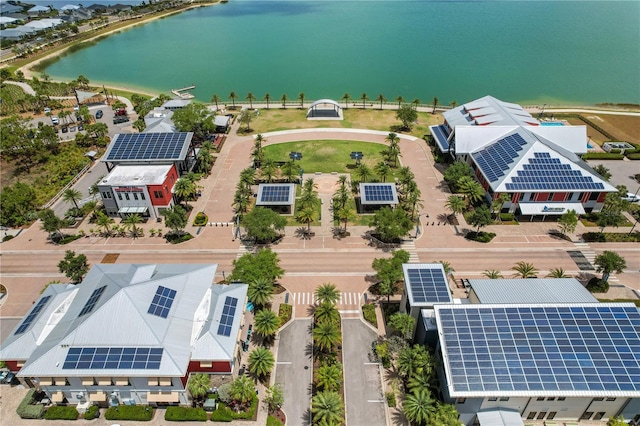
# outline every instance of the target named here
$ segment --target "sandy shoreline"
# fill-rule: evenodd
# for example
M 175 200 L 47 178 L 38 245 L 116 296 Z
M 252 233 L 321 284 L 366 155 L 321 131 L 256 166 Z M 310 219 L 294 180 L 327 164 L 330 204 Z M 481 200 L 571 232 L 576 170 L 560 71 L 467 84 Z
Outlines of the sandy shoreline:
M 99 34 L 82 41 L 81 43 L 87 42 L 116 33 L 127 30 L 133 27 L 146 24 L 155 20 L 159 19 L 200 7 L 206 7 L 221 4 L 219 2 L 215 3 L 201 4 L 194 4 L 178 11 L 172 11 L 131 23 L 127 25 Z M 63 55 L 74 43 L 71 43 L 58 51 L 54 52 L 37 59 L 19 68 L 23 73 L 26 79 L 31 79 L 35 76 L 37 77 L 39 73 L 31 69 L 43 61 Z M 162 92 L 152 92 L 137 88 L 128 87 L 121 85 L 113 85 L 107 82 L 92 81 L 92 85 L 99 86 L 103 85 L 111 89 L 127 91 L 137 93 L 154 97 L 159 95 Z

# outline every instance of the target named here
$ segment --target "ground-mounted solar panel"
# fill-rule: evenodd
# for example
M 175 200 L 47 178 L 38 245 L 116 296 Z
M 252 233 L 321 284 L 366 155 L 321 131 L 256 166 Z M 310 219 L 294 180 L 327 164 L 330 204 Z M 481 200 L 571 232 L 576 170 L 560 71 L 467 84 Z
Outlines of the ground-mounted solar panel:
M 62 367 L 64 369 L 93 369 L 97 370 L 112 369 L 151 369 L 156 370 L 160 368 L 164 348 L 136 347 L 70 347 Z
M 398 202 L 396 187 L 394 183 L 360 183 L 361 204 L 397 204 Z
M 164 318 L 167 318 L 171 307 L 175 297 L 177 293 L 176 290 L 161 286 L 158 286 L 156 293 L 153 298 L 147 313 Z
M 38 316 L 45 307 L 51 298 L 51 296 L 46 296 L 41 298 L 38 302 L 25 318 L 21 324 L 17 329 L 14 334 L 16 335 L 24 333 Z
M 511 164 L 515 161 L 526 142 L 521 135 L 516 133 L 501 139 L 495 142 L 489 146 L 479 151 L 472 154 L 474 161 L 489 181 L 494 182 L 503 176 L 509 169 Z
M 506 190 L 511 191 L 540 190 L 547 191 L 569 191 L 576 190 L 595 191 L 604 189 L 604 184 L 595 180 L 593 176 L 579 169 L 572 169 L 570 165 L 561 162 L 559 158 L 553 158 L 546 151 L 541 153 L 535 153 L 533 157 L 526 163 L 516 173 L 506 185 Z
M 444 361 L 453 396 L 471 396 L 480 394 L 507 395 L 525 391 L 529 395 L 611 395 L 621 392 L 640 392 L 640 311 L 632 304 L 602 303 L 598 304 L 530 305 L 436 305 L 435 309 Z
M 182 160 L 181 156 L 185 153 L 191 138 L 191 133 L 180 132 L 176 133 L 148 133 L 118 134 L 105 155 L 104 161 L 129 161 L 152 160 Z
M 78 315 L 79 317 L 87 314 L 93 311 L 96 305 L 106 288 L 106 285 L 98 288 L 93 291 L 90 297 L 85 304 L 85 305 Z
M 235 316 L 238 300 L 238 299 L 234 297 L 226 296 L 222 314 L 221 316 L 217 333 L 219 335 L 228 337 L 231 333 L 233 322 Z
M 437 303 L 451 303 L 452 300 L 448 282 L 441 264 L 404 264 L 403 268 L 406 286 L 409 290 L 412 305 L 431 305 Z

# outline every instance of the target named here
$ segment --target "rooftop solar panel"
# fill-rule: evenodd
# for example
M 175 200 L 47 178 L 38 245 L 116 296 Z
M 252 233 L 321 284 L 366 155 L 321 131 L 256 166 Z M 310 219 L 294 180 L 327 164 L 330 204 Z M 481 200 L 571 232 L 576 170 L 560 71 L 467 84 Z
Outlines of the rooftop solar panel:
M 163 348 L 124 347 L 70 347 L 62 367 L 64 369 L 152 369 L 156 370 L 160 368 L 163 352 Z
M 386 186 L 382 186 L 376 185 L 377 186 L 369 185 L 364 185 L 364 197 L 366 201 L 382 201 L 391 202 L 394 200 L 394 196 L 391 185 Z
M 519 154 L 526 142 L 521 135 L 516 133 L 516 134 L 508 136 L 499 140 L 487 147 L 477 152 L 472 154 L 476 164 L 478 166 L 489 181 L 494 182 L 504 175 Z
M 150 314 L 158 316 L 163 318 L 167 318 L 169 312 L 177 292 L 175 290 L 161 286 L 158 286 L 156 293 L 149 307 L 148 312 Z
M 223 336 L 230 336 L 232 328 L 233 320 L 235 315 L 238 299 L 234 297 L 227 296 L 225 302 L 218 329 L 217 334 Z
M 560 159 L 556 158 L 552 158 L 548 152 L 534 153 L 534 156 L 511 178 L 511 182 L 506 183 L 506 190 L 511 191 L 538 190 L 556 191 L 563 190 L 603 190 L 604 186 L 602 182 L 596 182 L 591 175 L 578 169 L 572 169 L 571 165 L 561 163 Z
M 442 268 L 436 265 L 432 266 L 403 265 L 407 285 L 410 290 L 410 294 L 414 304 L 450 303 L 452 300 L 448 282 Z
M 94 290 L 81 311 L 78 316 L 82 316 L 91 312 L 99 300 L 106 288 L 106 286 L 101 287 Z
M 32 323 L 38 316 L 39 314 L 44 308 L 52 296 L 46 296 L 41 298 L 36 305 L 29 313 L 25 318 L 22 323 L 15 332 L 15 335 L 23 333 L 27 330 Z
M 186 151 L 186 146 L 190 141 L 190 133 L 150 133 L 118 134 L 105 156 L 105 161 L 126 161 L 149 160 L 181 160 L 182 153 Z
M 290 195 L 291 187 L 288 185 L 265 185 L 262 190 L 260 201 L 267 203 L 274 203 L 279 202 L 284 203 L 288 202 Z
M 434 126 L 429 127 L 434 138 L 438 143 L 442 151 L 445 151 L 449 149 L 448 136 L 449 138 L 449 131 L 446 125 L 442 125 Z
M 602 304 L 581 305 L 521 305 L 517 306 L 493 305 L 435 305 L 445 365 L 452 388 L 452 396 L 468 396 L 479 393 L 499 395 L 525 391 L 530 395 L 559 394 L 569 395 L 573 392 L 590 395 L 629 391 L 640 392 L 640 310 L 631 304 Z

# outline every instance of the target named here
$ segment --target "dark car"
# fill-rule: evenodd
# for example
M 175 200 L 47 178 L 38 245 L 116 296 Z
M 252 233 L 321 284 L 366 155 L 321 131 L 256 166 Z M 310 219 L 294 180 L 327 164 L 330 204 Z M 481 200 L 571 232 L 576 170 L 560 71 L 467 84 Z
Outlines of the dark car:
M 117 124 L 124 123 L 129 121 L 129 118 L 126 116 L 115 116 L 113 120 L 113 124 Z
M 68 127 L 66 126 L 62 126 L 61 129 L 62 133 L 67 133 L 68 131 Z
M 81 123 L 79 123 L 78 126 L 78 131 L 80 131 L 84 130 L 84 125 Z
M 96 119 L 101 119 L 103 116 L 103 112 L 102 110 L 98 110 L 95 115 Z

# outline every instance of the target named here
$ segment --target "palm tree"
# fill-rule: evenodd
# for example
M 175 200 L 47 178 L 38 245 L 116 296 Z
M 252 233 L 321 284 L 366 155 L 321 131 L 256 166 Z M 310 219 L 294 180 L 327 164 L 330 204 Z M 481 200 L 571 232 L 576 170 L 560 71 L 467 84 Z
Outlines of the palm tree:
M 96 221 L 96 225 L 100 228 L 104 229 L 104 233 L 108 236 L 109 236 L 111 232 L 110 225 L 114 221 L 111 218 L 101 211 L 99 211 L 97 217 Z
M 313 205 L 308 205 L 301 208 L 296 216 L 296 220 L 300 223 L 307 224 L 307 233 L 310 233 L 310 226 L 312 222 L 316 220 L 317 215 L 317 211 Z
M 211 380 L 207 374 L 195 374 L 190 376 L 187 387 L 188 387 L 189 392 L 194 399 L 195 400 L 199 400 L 204 397 L 207 393 L 211 386 Z
M 273 296 L 274 286 L 273 282 L 269 279 L 264 277 L 259 277 L 250 283 L 247 293 L 250 301 L 254 303 L 257 307 L 261 308 L 270 304 L 271 300 Z
M 277 166 L 274 160 L 270 158 L 266 158 L 262 163 L 260 169 L 260 176 L 261 180 L 268 182 L 273 182 L 277 172 Z
M 235 99 L 237 98 L 237 94 L 233 91 L 231 91 L 229 95 L 229 97 L 232 101 L 233 106 L 235 109 Z
M 281 166 L 281 174 L 285 181 L 290 183 L 296 181 L 301 168 L 296 164 L 294 160 L 290 160 Z
M 366 164 L 362 163 L 357 167 L 356 173 L 361 183 L 362 182 L 367 182 L 371 175 L 371 170 Z
M 250 109 L 253 109 L 252 102 L 257 99 L 253 93 L 251 92 L 249 92 L 246 97 L 246 99 L 250 101 Z
M 553 278 L 569 278 L 569 275 L 567 275 L 563 268 L 554 268 L 549 271 L 549 272 L 546 277 Z
M 405 100 L 401 95 L 397 97 L 393 100 L 398 102 L 398 108 L 400 108 L 401 104 L 401 103 L 405 102 Z
M 462 197 L 454 195 L 450 195 L 447 199 L 445 203 L 445 207 L 452 213 L 454 217 L 459 214 L 463 213 L 466 207 L 466 203 Z
M 186 207 L 187 203 L 186 200 L 196 194 L 196 184 L 191 180 L 185 177 L 182 177 L 175 182 L 174 189 L 174 193 L 179 199 L 184 201 Z
M 387 101 L 387 99 L 383 94 L 380 94 L 376 97 L 376 101 L 379 102 L 380 102 L 380 110 L 382 110 L 383 105 L 384 104 L 382 103 Z
M 422 389 L 429 389 L 432 385 L 431 379 L 429 375 L 423 374 L 416 374 L 410 377 L 408 382 L 407 387 L 412 393 Z
M 364 110 L 366 107 L 365 102 L 369 99 L 366 93 L 362 93 L 360 97 L 360 98 L 362 101 L 362 106 Z
M 503 278 L 502 273 L 501 275 L 500 271 L 493 269 L 489 269 L 491 270 L 486 270 L 481 274 L 484 276 L 489 279 L 498 279 Z
M 446 276 L 452 275 L 455 270 L 449 262 L 441 260 L 437 260 L 439 261 L 434 261 L 431 263 L 440 263 L 443 267 Z
M 316 345 L 322 352 L 331 352 L 334 346 L 338 344 L 341 338 L 340 331 L 337 324 L 332 322 L 321 322 L 314 327 L 313 332 L 313 338 Z
M 463 193 L 470 204 L 474 204 L 482 200 L 485 194 L 485 190 L 480 183 L 479 183 L 472 178 L 467 176 L 463 176 L 465 177 L 460 178 L 458 182 L 461 193 Z
M 76 189 L 70 188 L 63 192 L 62 197 L 63 201 L 68 202 L 73 202 L 74 205 L 76 209 L 79 209 L 77 202 L 81 200 L 82 198 L 82 193 Z
M 515 271 L 514 277 L 527 278 L 535 278 L 538 272 L 538 271 L 533 264 L 523 261 L 519 261 L 510 269 Z
M 412 102 L 413 108 L 417 110 L 418 105 L 422 102 L 420 100 L 419 98 L 415 98 Z
M 398 312 L 390 316 L 388 323 L 400 336 L 407 340 L 412 340 L 416 323 L 415 319 L 411 315 L 404 313 Z
M 221 99 L 218 94 L 213 94 L 211 98 L 211 102 L 214 103 L 215 103 L 216 109 L 217 112 L 219 109 L 219 102 L 221 102 Z
M 281 97 L 282 105 L 285 110 L 286 108 L 286 103 L 288 99 L 287 95 L 286 94 L 285 92 Z
M 142 222 L 144 220 L 137 214 L 129 214 L 122 222 L 127 226 L 125 227 L 130 228 L 131 232 L 132 235 L 134 239 L 138 236 L 140 229 L 136 225 Z
M 375 173 L 379 176 L 382 181 L 382 182 L 386 182 L 386 180 L 387 176 L 391 173 L 391 169 L 387 162 L 385 161 L 379 161 L 374 168 Z
M 280 318 L 271 310 L 264 309 L 259 311 L 255 314 L 254 323 L 254 329 L 256 333 L 266 339 L 268 339 L 274 336 L 280 326 Z
M 328 321 L 337 323 L 340 319 L 340 315 L 334 304 L 328 302 L 324 302 L 315 308 L 314 313 L 314 318 L 317 323 Z
M 348 93 L 344 93 L 341 99 L 343 99 L 345 102 L 345 109 L 348 109 L 348 103 L 351 98 L 351 95 Z
M 420 389 L 409 395 L 407 395 L 403 403 L 403 409 L 405 416 L 411 423 L 420 424 L 425 424 L 435 407 L 435 402 L 431 396 L 429 389 Z
M 337 288 L 335 284 L 329 283 L 325 283 L 316 288 L 315 295 L 317 302 L 321 304 L 327 302 L 334 305 L 339 301 L 340 297 L 340 292 Z
M 53 241 L 52 235 L 58 233 L 62 225 L 62 220 L 56 216 L 53 210 L 49 209 L 45 209 L 40 212 L 38 216 L 42 223 L 41 229 L 49 233 L 49 239 Z
M 343 374 L 341 364 L 336 363 L 334 364 L 329 364 L 323 365 L 319 367 L 316 373 L 316 383 L 318 387 L 326 391 L 337 391 L 340 387 L 341 383 L 343 379 Z
M 260 379 L 265 378 L 263 377 L 268 376 L 273 368 L 275 360 L 273 355 L 271 351 L 264 347 L 258 347 L 250 353 L 248 360 L 248 368 L 251 373 Z
M 300 92 L 298 96 L 298 98 L 300 101 L 300 108 L 303 108 L 304 106 L 304 100 L 305 96 L 304 92 Z
M 439 101 L 438 97 L 434 97 L 433 100 L 433 107 L 432 114 L 435 114 L 437 106 Z
M 260 167 L 263 160 L 264 160 L 264 156 L 263 143 L 267 141 L 262 134 L 257 134 L 254 141 L 254 147 L 251 153 L 253 158 L 254 168 Z
M 256 173 L 255 169 L 249 167 L 242 170 L 240 174 L 239 183 L 241 185 L 244 187 L 250 187 L 255 184 L 255 177 Z
M 266 101 L 267 105 L 267 109 L 269 109 L 269 105 L 271 100 L 271 96 L 268 92 L 264 95 L 263 99 Z
M 232 399 L 236 402 L 242 405 L 245 405 L 251 401 L 252 401 L 255 396 L 255 386 L 251 379 L 247 376 L 240 376 L 232 382 L 229 387 L 229 394 Z
M 603 272 L 602 281 L 607 282 L 612 271 L 618 274 L 623 272 L 626 267 L 626 260 L 617 253 L 612 251 L 603 251 L 603 253 L 599 255 L 595 258 L 594 262 L 597 267 L 596 272 Z
M 453 100 L 452 102 L 451 100 L 451 107 L 452 109 L 456 108 L 457 104 L 458 104 L 457 101 Z
M 393 132 L 388 134 L 385 140 L 389 142 L 389 145 L 386 152 L 387 160 L 389 161 L 393 161 L 395 168 L 398 164 L 398 159 L 400 156 L 399 138 L 396 133 Z
M 355 210 L 351 207 L 345 206 L 340 208 L 339 208 L 336 214 L 339 221 L 344 223 L 344 227 L 343 232 L 346 233 L 347 231 L 347 226 L 349 221 L 354 221 L 357 216 Z
M 313 398 L 312 403 L 313 423 L 326 426 L 343 424 L 344 406 L 342 399 L 338 393 L 327 391 L 317 393 Z

